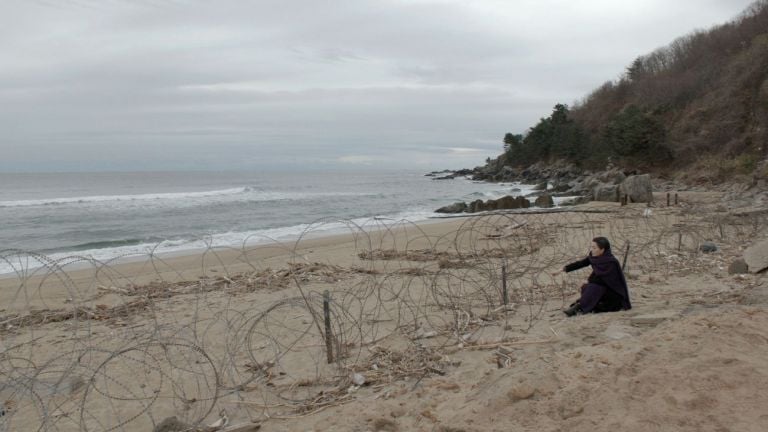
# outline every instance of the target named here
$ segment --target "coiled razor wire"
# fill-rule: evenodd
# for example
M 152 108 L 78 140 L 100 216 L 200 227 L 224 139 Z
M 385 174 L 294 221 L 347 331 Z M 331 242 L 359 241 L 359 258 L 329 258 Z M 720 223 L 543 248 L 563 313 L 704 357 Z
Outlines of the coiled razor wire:
M 107 263 L 80 256 L 54 259 L 38 253 L 16 250 L 0 250 L 0 260 L 15 270 L 0 283 L 0 431 L 148 431 L 172 415 L 195 429 L 216 420 L 221 410 L 252 420 L 309 413 L 353 398 L 354 373 L 365 373 L 367 381 L 386 383 L 448 372 L 451 364 L 444 353 L 447 347 L 471 347 L 473 334 L 494 335 L 496 341 L 519 337 L 541 318 L 547 302 L 565 303 L 577 283 L 575 277 L 566 283 L 552 278 L 551 272 L 585 255 L 593 236 L 609 237 L 620 261 L 629 250 L 629 267 L 634 275 L 659 271 L 666 275 L 710 267 L 698 247 L 705 241 L 715 241 L 723 248 L 736 248 L 756 238 L 767 226 L 764 212 L 737 216 L 689 207 L 648 208 L 608 206 L 584 212 L 495 212 L 454 220 L 454 229 L 435 234 L 430 224 L 375 219 L 364 226 L 341 220 L 354 245 L 354 254 L 319 263 L 307 257 L 315 233 L 340 221 L 322 220 L 313 224 L 291 245 L 260 238 L 261 247 L 249 246 L 256 238 L 245 239 L 240 249 L 210 247 L 200 255 L 201 265 L 195 276 L 152 251 L 143 256 L 119 257 Z M 272 268 L 264 253 L 283 257 L 283 266 Z M 329 323 L 326 328 L 323 291 L 330 292 Z M 522 316 L 528 327 L 507 326 L 512 315 Z M 131 271 L 117 265 L 130 257 Z

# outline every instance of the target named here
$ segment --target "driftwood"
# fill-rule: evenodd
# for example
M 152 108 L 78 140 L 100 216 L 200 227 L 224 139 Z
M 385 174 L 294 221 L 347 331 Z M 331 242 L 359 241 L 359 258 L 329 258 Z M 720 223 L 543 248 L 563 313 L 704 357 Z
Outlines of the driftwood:
M 493 239 L 506 238 L 515 234 L 511 231 L 524 226 L 527 225 L 527 221 L 510 226 L 502 227 L 502 231 L 506 232 L 503 234 L 490 234 L 485 236 L 484 239 Z

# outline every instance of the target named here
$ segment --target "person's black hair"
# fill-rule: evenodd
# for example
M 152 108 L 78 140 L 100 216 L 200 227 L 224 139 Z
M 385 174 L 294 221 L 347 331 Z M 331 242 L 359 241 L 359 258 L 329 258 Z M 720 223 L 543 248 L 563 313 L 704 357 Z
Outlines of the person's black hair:
M 594 237 L 592 241 L 597 244 L 597 246 L 601 249 L 605 250 L 610 251 L 611 246 L 609 240 L 605 237 L 600 236 L 602 237 Z

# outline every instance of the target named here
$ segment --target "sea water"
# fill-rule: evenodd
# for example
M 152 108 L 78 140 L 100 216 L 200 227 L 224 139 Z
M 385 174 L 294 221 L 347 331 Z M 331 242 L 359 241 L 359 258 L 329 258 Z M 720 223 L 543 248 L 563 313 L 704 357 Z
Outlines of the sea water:
M 0 274 L 12 272 L 23 264 L 1 259 L 11 255 L 10 250 L 39 253 L 54 259 L 75 255 L 105 261 L 127 256 L 154 253 L 176 253 L 220 246 L 240 247 L 244 245 L 293 240 L 309 232 L 314 235 L 331 234 L 347 230 L 350 225 L 365 227 L 385 221 L 421 221 L 436 215 L 433 210 L 457 201 L 487 200 L 507 195 L 525 195 L 531 191 L 531 186 L 474 182 L 467 179 L 435 180 L 418 172 L 371 171 L 353 172 L 298 172 L 276 173 L 242 172 L 149 172 L 0 174 Z

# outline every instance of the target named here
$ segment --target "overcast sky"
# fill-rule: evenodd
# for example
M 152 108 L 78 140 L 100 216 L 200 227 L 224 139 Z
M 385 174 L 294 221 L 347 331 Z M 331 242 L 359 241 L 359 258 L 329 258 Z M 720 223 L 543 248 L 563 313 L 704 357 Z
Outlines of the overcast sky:
M 373 166 L 427 169 L 473 167 L 501 151 L 504 132 L 522 133 L 560 102 L 571 104 L 608 79 L 616 79 L 632 60 L 689 32 L 729 21 L 749 5 L 751 0 L 566 0 L 419 0 L 415 1 L 321 0 L 0 0 L 0 171 L 208 169 L 269 169 L 332 168 Z

